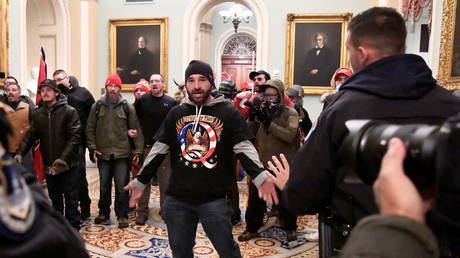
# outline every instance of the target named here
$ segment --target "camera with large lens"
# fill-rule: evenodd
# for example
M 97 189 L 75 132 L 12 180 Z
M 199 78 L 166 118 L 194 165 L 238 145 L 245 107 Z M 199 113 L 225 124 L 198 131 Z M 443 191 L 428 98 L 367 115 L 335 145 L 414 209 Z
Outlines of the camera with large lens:
M 449 246 L 450 252 L 460 253 L 460 138 L 460 114 L 446 120 L 442 125 L 410 124 L 403 125 L 397 124 L 388 124 L 382 121 L 364 120 L 350 120 L 345 122 L 350 134 L 345 138 L 339 151 L 340 164 L 339 169 L 345 169 L 344 183 L 361 183 L 372 184 L 378 176 L 382 159 L 386 151 L 390 139 L 396 137 L 401 139 L 404 143 L 407 153 L 404 162 L 404 170 L 406 174 L 416 186 L 424 198 L 430 198 L 434 199 L 432 210 L 427 215 L 428 223 L 435 233 L 440 241 Z
M 372 184 L 377 178 L 383 156 L 386 152 L 388 143 L 390 139 L 396 137 L 402 139 L 406 147 L 407 153 L 404 163 L 404 168 L 407 176 L 416 182 L 419 180 L 434 183 L 436 179 L 436 175 L 447 166 L 460 172 L 459 166 L 460 162 L 459 156 L 452 156 L 460 150 L 460 116 L 449 118 L 443 125 L 411 124 L 404 125 L 394 124 L 387 124 L 381 121 L 367 120 L 349 120 L 345 124 L 349 132 L 348 136 L 345 138 L 339 151 L 342 168 L 347 169 L 348 173 L 344 180 L 346 182 L 357 182 L 361 181 L 368 184 Z

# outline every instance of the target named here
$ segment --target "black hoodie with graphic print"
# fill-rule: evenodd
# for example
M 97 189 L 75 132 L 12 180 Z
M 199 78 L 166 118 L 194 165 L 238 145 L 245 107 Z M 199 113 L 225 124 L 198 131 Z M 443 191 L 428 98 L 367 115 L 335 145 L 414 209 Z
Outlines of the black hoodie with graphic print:
M 258 158 L 258 154 L 250 141 L 253 137 L 247 125 L 237 110 L 221 96 L 212 100 L 201 106 L 197 106 L 189 100 L 182 104 L 172 108 L 155 137 L 156 141 L 145 161 L 141 172 L 133 182 L 136 187 L 143 189 L 143 184 L 149 183 L 166 154 L 170 151 L 172 172 L 170 184 L 167 194 L 176 198 L 194 203 L 205 202 L 224 197 L 229 191 L 229 181 L 232 180 L 234 171 L 228 168 L 233 167 L 232 158 L 234 153 L 254 180 L 258 187 L 266 178 L 265 174 L 261 173 L 264 169 Z

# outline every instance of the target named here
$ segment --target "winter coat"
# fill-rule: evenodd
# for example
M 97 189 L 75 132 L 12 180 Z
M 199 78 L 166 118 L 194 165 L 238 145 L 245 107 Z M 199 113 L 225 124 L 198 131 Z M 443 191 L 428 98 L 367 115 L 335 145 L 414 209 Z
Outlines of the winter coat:
M 260 123 L 256 134 L 256 139 L 260 160 L 266 166 L 268 161 L 272 159 L 272 156 L 278 156 L 281 152 L 285 155 L 287 160 L 290 162 L 299 148 L 300 148 L 300 143 L 298 127 L 299 127 L 299 117 L 297 111 L 294 109 L 286 106 L 283 97 L 281 97 L 279 107 L 269 125 L 267 129 Z M 284 92 L 284 84 L 279 80 L 272 80 L 267 82 L 267 84 L 271 84 L 273 88 L 276 88 L 278 92 L 278 96 L 283 96 Z
M 340 165 L 337 153 L 348 131 L 345 126 L 345 121 L 353 119 L 371 119 L 382 120 L 388 123 L 407 124 L 415 123 L 440 124 L 460 111 L 460 100 L 449 92 L 436 84 L 429 68 L 421 57 L 409 54 L 385 57 L 367 66 L 351 76 L 342 86 L 339 91 L 321 113 L 316 126 L 305 144 L 296 155 L 294 159 L 289 180 L 282 194 L 282 200 L 290 211 L 296 214 L 315 214 L 329 206 L 333 214 L 343 219 L 345 223 L 353 225 L 362 217 L 377 212 L 371 186 L 363 184 L 347 184 L 342 181 L 345 176 L 344 171 L 339 171 Z
M 109 107 L 105 95 L 101 99 L 99 110 L 96 110 L 99 101 L 93 104 L 87 123 L 86 132 L 87 147 L 91 151 L 97 150 L 103 154 L 99 158 L 109 161 L 112 154 L 115 159 L 124 158 L 129 158 L 133 149 L 135 153 L 141 154 L 143 150 L 143 136 L 134 107 L 125 100 L 120 97 L 118 101 L 111 110 Z M 132 139 L 128 136 L 128 129 L 136 129 L 138 134 L 136 138 Z M 128 110 L 129 114 L 126 114 L 122 106 L 128 104 Z
M 40 149 L 42 156 L 44 165 L 51 166 L 56 159 L 63 159 L 71 168 L 78 164 L 77 156 L 80 143 L 80 137 L 79 133 L 80 127 L 80 123 L 77 111 L 72 107 L 67 104 L 67 100 L 64 95 L 59 95 L 57 101 L 53 106 L 49 108 L 44 104 L 34 112 L 32 119 L 32 124 L 21 144 L 18 152 L 24 156 L 34 144 L 36 140 L 40 140 Z
M 86 88 L 79 86 L 78 81 L 75 77 L 75 79 L 71 80 L 72 84 L 72 88 L 67 92 L 65 94 L 68 100 L 68 104 L 76 109 L 78 113 L 81 124 L 81 130 L 80 132 L 82 145 L 86 146 L 85 130 L 90 111 L 92 106 L 96 102 L 91 94 Z
M 5 109 L 7 117 L 10 122 L 12 126 L 13 131 L 12 135 L 9 135 L 8 138 L 9 147 L 8 152 L 12 153 L 16 153 L 18 149 L 21 142 L 25 136 L 30 126 L 31 114 L 30 109 L 34 109 L 26 102 L 20 101 L 16 109 L 8 105 L 5 105 L 6 109 Z
M 421 258 L 434 258 L 439 257 L 439 252 L 437 242 L 435 236 L 427 226 L 410 218 L 396 215 L 382 214 L 367 217 L 360 221 L 351 234 L 340 254 L 340 258 L 364 257 L 375 258 L 387 257 L 398 258 L 414 257 Z

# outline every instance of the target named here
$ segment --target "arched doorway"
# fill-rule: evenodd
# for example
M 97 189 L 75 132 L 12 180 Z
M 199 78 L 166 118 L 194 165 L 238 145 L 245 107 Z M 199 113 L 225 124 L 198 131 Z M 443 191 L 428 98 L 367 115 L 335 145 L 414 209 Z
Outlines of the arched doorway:
M 184 15 L 183 32 L 183 69 L 185 69 L 189 61 L 199 57 L 199 42 L 198 38 L 201 20 L 206 15 L 208 11 L 216 5 L 224 2 L 228 2 L 228 0 L 192 0 Z M 263 0 L 232 0 L 232 2 L 240 3 L 248 7 L 252 11 L 257 22 L 256 41 L 256 53 L 257 67 L 266 67 L 267 63 L 268 49 L 268 40 L 269 22 L 268 13 Z
M 67 1 L 61 0 L 22 0 L 24 11 L 21 16 L 22 25 L 21 28 L 21 42 L 26 42 L 21 47 L 22 52 L 27 54 L 21 56 L 21 77 L 26 81 L 31 79 L 30 70 L 39 64 L 39 49 L 42 45 L 46 52 L 46 58 L 48 69 L 48 77 L 50 77 L 52 72 L 58 68 L 68 69 L 69 65 L 69 57 L 70 19 Z
M 242 83 L 247 81 L 251 71 L 255 70 L 256 64 L 256 42 L 255 38 L 251 35 L 244 33 L 238 33 L 229 38 L 226 42 L 221 53 L 222 72 L 226 72 L 232 76 L 232 79 L 235 83 L 238 89 L 240 89 Z

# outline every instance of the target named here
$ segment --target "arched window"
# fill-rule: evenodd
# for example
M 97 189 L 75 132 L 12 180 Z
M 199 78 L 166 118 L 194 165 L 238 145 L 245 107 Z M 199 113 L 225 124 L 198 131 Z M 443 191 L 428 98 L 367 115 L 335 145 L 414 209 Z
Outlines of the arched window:
M 245 34 L 238 34 L 233 37 L 229 39 L 225 45 L 224 49 L 222 54 L 226 56 L 250 56 L 254 53 L 255 55 L 256 47 L 256 40 L 252 36 Z

